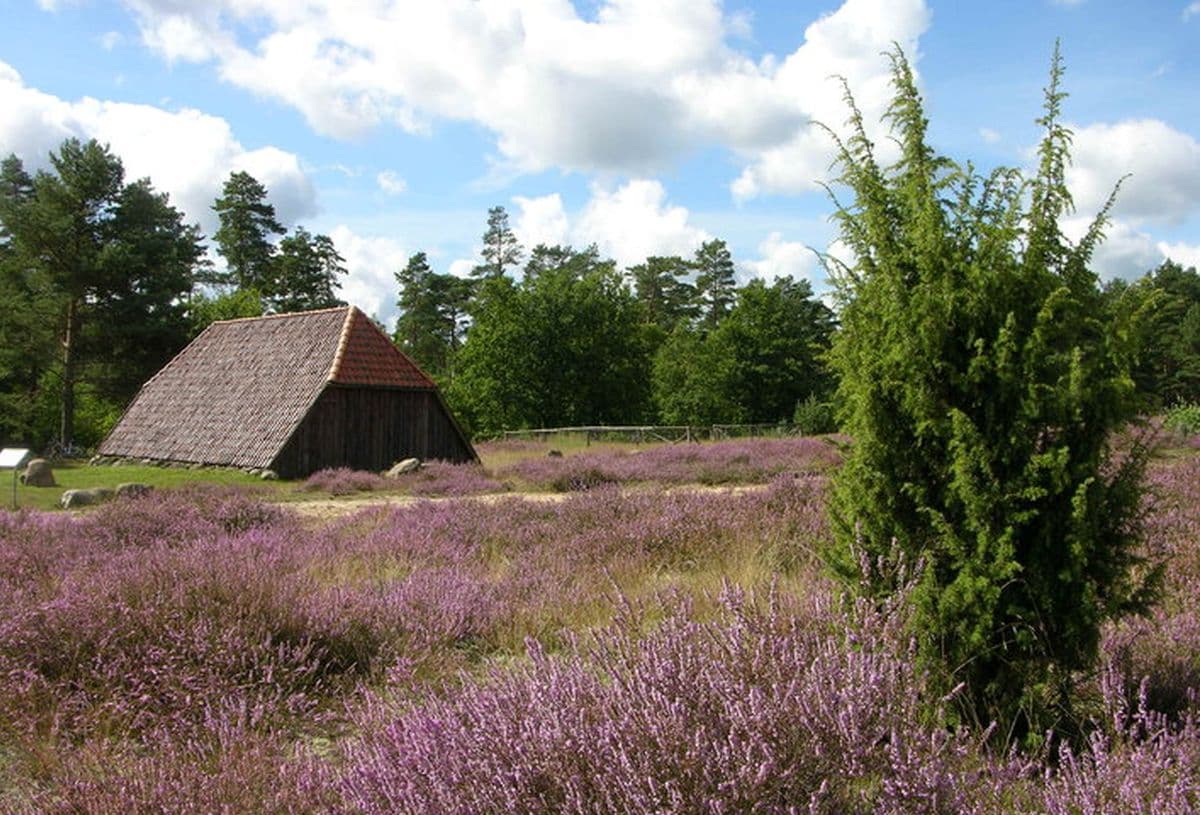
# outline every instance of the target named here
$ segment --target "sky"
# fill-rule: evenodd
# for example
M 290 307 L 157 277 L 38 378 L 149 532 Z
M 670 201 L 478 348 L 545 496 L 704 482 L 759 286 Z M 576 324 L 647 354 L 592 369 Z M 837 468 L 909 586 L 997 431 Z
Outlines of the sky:
M 231 171 L 246 170 L 265 184 L 282 222 L 331 236 L 350 269 L 340 295 L 386 323 L 396 315 L 396 272 L 414 252 L 425 251 L 435 269 L 463 275 L 476 261 L 489 207 L 501 204 L 522 244 L 592 244 L 625 267 L 654 254 L 690 255 L 705 239 L 722 238 L 731 248 L 742 281 L 790 275 L 827 287 L 816 253 L 837 249 L 824 182 L 831 178 L 832 142 L 819 124 L 842 129 L 848 113 L 837 76 L 846 79 L 884 159 L 893 151 L 880 117 L 890 96 L 887 51 L 898 44 L 914 64 L 937 151 L 980 168 L 1031 167 L 1051 53 L 1059 39 L 1066 64 L 1064 118 L 1075 134 L 1069 182 L 1077 207 L 1065 230 L 1080 236 L 1120 178 L 1126 177 L 1095 265 L 1102 278 L 1137 277 L 1167 259 L 1200 266 L 1200 1 L 1009 0 L 1005 3 L 927 0 L 726 0 L 0 0 L 0 155 L 14 153 L 38 170 L 66 137 L 97 138 L 122 158 L 129 179 L 146 177 L 209 236 L 217 226 L 211 205 Z

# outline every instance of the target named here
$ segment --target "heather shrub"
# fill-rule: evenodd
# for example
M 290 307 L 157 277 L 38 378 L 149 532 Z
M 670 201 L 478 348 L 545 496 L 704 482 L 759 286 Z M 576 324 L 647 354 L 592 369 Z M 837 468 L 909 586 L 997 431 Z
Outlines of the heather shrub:
M 861 603 L 850 616 L 833 611 L 825 594 L 800 607 L 778 596 L 760 607 L 730 590 L 720 619 L 698 623 L 683 605 L 669 606 L 663 623 L 649 636 L 640 636 L 637 621 L 648 613 L 638 609 L 566 657 L 552 658 L 531 643 L 528 664 L 441 699 L 433 699 L 394 714 L 375 706 L 359 726 L 365 735 L 347 747 L 340 785 L 351 811 L 365 813 L 438 812 L 442 813 L 813 812 L 964 812 L 989 795 L 987 773 L 1016 775 L 1015 771 L 981 764 L 974 739 L 929 726 L 923 680 L 916 672 L 895 606 L 881 611 Z
M 1018 171 L 1000 168 L 984 179 L 932 151 L 926 140 L 927 120 L 909 63 L 898 51 L 893 54 L 894 98 L 888 115 L 901 155 L 892 168 L 881 168 L 851 99 L 851 137 L 839 143 L 841 177 L 856 199 L 837 213 L 853 267 L 829 259 L 844 306 L 832 357 L 839 375 L 844 428 L 854 441 L 833 493 L 832 512 L 838 545 L 829 556 L 844 576 L 855 574 L 857 550 L 880 556 L 898 546 L 909 560 L 925 559 L 928 567 L 914 595 L 920 662 L 943 675 L 944 688 L 966 680 L 964 715 L 971 721 L 1003 720 L 999 733 L 1036 738 L 1052 723 L 1075 719 L 1070 694 L 1077 675 L 1095 664 L 1103 622 L 1146 607 L 1153 594 L 1152 570 L 1144 572 L 1138 549 L 1143 446 L 1131 445 L 1114 458 L 1109 439 L 1130 419 L 1137 404 L 1129 374 L 1131 327 L 1109 324 L 1090 260 L 1108 213 L 1105 208 L 1078 245 L 1064 237 L 1059 222 L 1072 206 L 1065 180 L 1070 135 L 1060 120 L 1062 65 L 1056 50 L 1046 102 L 1037 174 L 1028 180 Z M 884 579 L 867 587 L 873 597 L 897 588 Z
M 67 760 L 53 770 L 51 781 L 44 789 L 28 791 L 17 799 L 25 802 L 4 810 L 15 815 L 150 815 L 197 813 L 254 813 L 258 815 L 314 815 L 333 811 L 339 800 L 324 778 L 325 772 L 290 739 L 250 725 L 241 714 L 235 712 L 214 716 L 206 722 L 206 736 L 203 740 L 183 739 L 172 733 L 152 734 L 139 749 L 108 741 L 94 741 L 67 752 Z
M 792 473 L 824 473 L 837 467 L 841 458 L 838 448 L 826 440 L 813 438 L 787 438 L 783 439 L 745 439 L 699 444 L 658 445 L 638 452 L 607 452 L 585 453 L 568 457 L 526 459 L 499 471 L 502 477 L 511 477 L 540 488 L 564 492 L 589 488 L 602 484 L 637 484 L 644 483 L 668 485 L 705 484 L 764 484 L 781 475 Z
M 395 482 L 374 473 L 354 470 L 344 467 L 321 469 L 310 475 L 298 489 L 310 492 L 327 492 L 335 496 L 349 495 L 358 492 L 367 492 L 387 489 L 396 486 Z
M 1200 467 L 1200 458 L 1192 456 L 1181 460 L 1167 459 L 1155 463 L 1148 471 L 1144 547 L 1151 558 L 1170 564 L 1163 577 L 1163 594 L 1157 606 L 1144 615 L 1110 623 L 1104 636 L 1103 653 L 1108 669 L 1127 678 L 1125 693 L 1130 706 L 1141 696 L 1150 709 L 1177 718 L 1190 707 L 1193 694 L 1200 689 L 1200 613 L 1194 601 L 1200 594 Z
M 1200 725 L 1192 713 L 1176 722 L 1150 708 L 1144 691 L 1131 705 L 1124 691 L 1126 683 L 1122 677 L 1109 673 L 1104 678 L 1104 695 L 1107 717 L 1106 726 L 1093 729 L 1082 749 L 1076 751 L 1067 743 L 1058 750 L 1056 771 L 1046 771 L 1039 810 L 1051 815 L 1118 813 L 1133 815 L 1184 815 L 1200 809 Z
M 611 474 L 596 466 L 580 466 L 553 479 L 550 483 L 551 488 L 558 492 L 570 492 L 583 491 L 606 485 L 614 485 L 620 483 L 619 476 Z
M 0 630 L 0 722 L 7 736 L 28 744 L 40 739 L 71 741 L 106 734 L 142 734 L 160 729 L 184 736 L 203 729 L 212 705 L 239 704 L 260 720 L 298 722 L 301 717 L 313 717 L 326 699 L 368 670 L 373 649 L 363 646 L 357 627 L 312 602 L 316 586 L 305 577 L 292 549 L 297 533 L 284 527 L 200 541 L 185 549 L 162 547 L 109 553 L 107 561 L 63 574 L 52 597 L 10 607 Z
M 410 478 L 411 486 L 409 490 L 412 495 L 425 497 L 444 496 L 458 496 L 502 492 L 510 489 L 507 485 L 490 478 L 478 463 L 457 464 L 441 461 L 432 461 L 427 463 Z

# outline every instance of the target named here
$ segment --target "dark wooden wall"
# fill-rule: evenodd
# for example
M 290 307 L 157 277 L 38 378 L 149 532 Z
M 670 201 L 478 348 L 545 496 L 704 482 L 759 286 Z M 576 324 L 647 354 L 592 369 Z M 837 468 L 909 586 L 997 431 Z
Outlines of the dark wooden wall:
M 300 478 L 327 467 L 347 467 L 361 470 L 380 471 L 405 458 L 414 457 L 424 460 L 440 459 L 456 462 L 475 460 L 475 453 L 449 416 L 437 394 L 431 391 L 356 387 L 328 385 L 273 463 L 272 468 L 284 478 Z

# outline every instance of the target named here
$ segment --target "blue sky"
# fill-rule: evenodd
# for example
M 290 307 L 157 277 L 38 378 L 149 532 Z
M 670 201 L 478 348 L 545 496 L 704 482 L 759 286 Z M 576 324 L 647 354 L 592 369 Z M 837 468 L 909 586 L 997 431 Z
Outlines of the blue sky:
M 1066 118 L 1075 131 L 1075 163 L 1069 177 L 1080 213 L 1067 227 L 1080 231 L 1119 177 L 1130 173 L 1097 266 L 1103 276 L 1136 276 L 1168 257 L 1200 266 L 1200 1 L 943 3 L 936 0 L 847 0 L 843 2 L 716 2 L 712 0 L 309 0 L 123 0 L 0 1 L 0 154 L 15 152 L 34 168 L 66 137 L 99 138 L 120 154 L 131 177 L 146 175 L 208 233 L 215 227 L 210 205 L 231 169 L 247 170 L 266 183 L 283 221 L 332 235 L 351 270 L 342 295 L 383 319 L 394 317 L 394 272 L 412 252 L 426 251 L 439 269 L 462 272 L 474 262 L 489 205 L 503 204 L 523 242 L 595 243 L 624 265 L 652 254 L 687 254 L 708 237 L 728 240 L 743 279 L 791 274 L 824 283 L 810 247 L 825 251 L 835 237 L 819 182 L 829 176 L 830 144 L 809 122 L 841 123 L 846 115 L 832 74 L 845 75 L 869 120 L 875 122 L 887 99 L 885 50 L 895 41 L 914 59 L 938 150 L 981 166 L 1029 164 L 1052 45 L 1060 37 L 1066 61 Z

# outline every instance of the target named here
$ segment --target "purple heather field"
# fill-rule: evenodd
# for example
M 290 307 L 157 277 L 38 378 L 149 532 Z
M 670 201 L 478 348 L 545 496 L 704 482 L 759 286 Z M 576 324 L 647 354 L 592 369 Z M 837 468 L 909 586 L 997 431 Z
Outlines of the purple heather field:
M 1200 455 L 1160 458 L 1151 466 L 1147 548 L 1168 560 L 1166 595 L 1152 615 L 1109 627 L 1097 675 L 1080 678 L 1095 724 L 1089 741 L 1074 750 L 1057 745 L 1034 755 L 999 748 L 989 734 L 938 726 L 938 700 L 915 668 L 903 596 L 884 606 L 840 602 L 815 555 L 827 533 L 824 500 L 837 449 L 820 440 L 759 441 L 518 461 L 499 472 L 437 464 L 409 482 L 410 493 L 453 497 L 373 508 L 320 523 L 229 489 L 188 488 L 110 504 L 85 514 L 0 513 L 0 812 L 11 813 L 718 813 L 1191 813 L 1200 809 L 1200 724 L 1193 690 L 1200 680 Z M 384 488 L 367 474 L 331 471 L 314 476 L 311 489 L 342 494 Z M 565 492 L 555 501 L 500 494 L 485 500 L 457 497 L 505 491 L 512 482 Z M 752 484 L 751 488 L 690 490 L 685 484 Z

